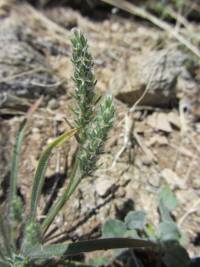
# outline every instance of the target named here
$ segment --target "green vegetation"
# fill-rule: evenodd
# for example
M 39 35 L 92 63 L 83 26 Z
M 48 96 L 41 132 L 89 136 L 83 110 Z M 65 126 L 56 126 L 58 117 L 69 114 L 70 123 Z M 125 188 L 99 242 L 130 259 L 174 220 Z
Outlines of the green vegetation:
M 110 95 L 104 96 L 97 106 L 98 98 L 95 89 L 96 80 L 92 70 L 93 62 L 91 55 L 89 52 L 86 38 L 79 32 L 75 30 L 72 40 L 73 49 L 72 62 L 74 65 L 74 76 L 75 90 L 73 96 L 75 102 L 75 106 L 73 110 L 74 116 L 74 124 L 69 131 L 65 132 L 46 147 L 40 157 L 33 180 L 30 205 L 28 214 L 24 215 L 25 209 L 24 205 L 17 193 L 18 189 L 18 172 L 20 160 L 20 154 L 28 122 L 33 113 L 40 104 L 41 100 L 37 101 L 28 112 L 21 124 L 17 136 L 12 159 L 8 198 L 6 202 L 2 204 L 0 212 L 0 267 L 32 267 L 36 266 L 40 267 L 49 266 L 71 266 L 70 257 L 85 252 L 89 252 L 97 250 L 116 249 L 114 259 L 131 248 L 136 249 L 142 248 L 146 251 L 150 249 L 150 253 L 155 254 L 158 261 L 156 266 L 171 267 L 191 267 L 198 266 L 198 262 L 190 259 L 188 254 L 183 246 L 186 240 L 176 223 L 172 215 L 172 211 L 176 208 L 177 202 L 176 198 L 168 187 L 163 188 L 158 195 L 158 208 L 160 219 L 159 225 L 149 224 L 145 211 L 130 211 L 126 216 L 124 221 L 113 219 L 108 220 L 102 227 L 102 239 L 82 241 L 73 243 L 57 243 L 56 240 L 52 244 L 46 243 L 46 233 L 50 239 L 51 235 L 48 231 L 55 218 L 84 178 L 92 173 L 97 167 L 97 161 L 101 153 L 109 131 L 112 126 L 115 112 L 112 98 Z M 40 199 L 50 156 L 53 149 L 63 144 L 73 137 L 75 137 L 79 145 L 74 164 L 68 180 L 67 188 L 63 188 L 62 194 L 56 199 L 43 220 L 39 220 L 37 214 L 37 209 Z M 90 263 L 91 266 L 100 266 L 110 264 L 110 259 L 101 257 L 93 259 Z M 139 259 L 136 254 L 132 250 L 132 256 L 134 255 L 135 266 L 140 267 L 146 267 Z
M 128 213 L 123 221 L 115 219 L 110 219 L 103 225 L 102 230 L 103 236 L 104 238 L 113 237 L 127 237 L 146 240 L 151 240 L 157 244 L 157 252 L 159 256 L 159 260 L 167 267 L 178 267 L 176 266 L 186 267 L 191 266 L 191 262 L 189 256 L 187 252 L 182 245 L 186 244 L 186 238 L 181 232 L 176 223 L 171 213 L 177 206 L 177 200 L 175 196 L 169 188 L 170 187 L 164 187 L 159 193 L 157 198 L 158 206 L 158 210 L 160 217 L 160 221 L 157 227 L 155 225 L 148 222 L 146 214 L 144 211 L 131 211 Z M 117 254 L 115 252 L 115 257 L 119 255 L 126 250 L 122 249 L 124 250 L 119 250 Z M 138 262 L 138 266 L 143 267 L 143 264 Z
M 90 251 L 114 248 L 123 248 L 128 247 L 137 248 L 154 246 L 154 242 L 139 239 L 127 238 L 110 238 L 72 243 L 64 243 L 46 244 L 45 239 L 45 235 L 59 212 L 73 193 L 84 177 L 91 173 L 97 168 L 96 164 L 109 130 L 112 126 L 114 118 L 114 107 L 111 95 L 104 96 L 97 107 L 96 104 L 98 98 L 94 90 L 96 82 L 92 69 L 93 61 L 88 49 L 87 41 L 83 35 L 76 30 L 72 39 L 73 51 L 72 61 L 74 65 L 74 80 L 76 88 L 73 96 L 77 104 L 73 110 L 75 118 L 72 129 L 64 133 L 47 146 L 41 154 L 33 180 L 30 205 L 28 214 L 24 216 L 25 208 L 20 198 L 17 193 L 18 185 L 18 173 L 21 149 L 28 121 L 34 111 L 40 103 L 40 100 L 33 106 L 21 124 L 16 139 L 13 155 L 10 179 L 8 200 L 2 205 L 0 213 L 0 267 L 56 266 L 61 263 L 68 267 L 68 260 L 70 256 Z M 79 146 L 74 165 L 68 180 L 68 184 L 61 195 L 55 201 L 44 219 L 41 222 L 37 217 L 37 209 L 41 195 L 49 160 L 52 150 L 68 141 L 72 136 L 76 137 Z

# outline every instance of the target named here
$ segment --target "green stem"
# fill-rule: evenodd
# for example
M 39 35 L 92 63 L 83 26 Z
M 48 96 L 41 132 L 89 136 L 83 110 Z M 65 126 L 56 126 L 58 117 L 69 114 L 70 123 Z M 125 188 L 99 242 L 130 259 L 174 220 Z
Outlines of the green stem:
M 78 185 L 82 177 L 81 173 L 79 169 L 79 165 L 77 160 L 76 160 L 71 174 L 69 179 L 69 183 L 66 189 L 63 193 L 58 199 L 57 201 L 50 210 L 47 216 L 42 224 L 42 234 L 46 234 L 44 233 L 46 232 L 53 221 L 54 219 L 61 209 L 65 204 L 73 193 Z
M 69 140 L 72 136 L 76 134 L 77 130 L 76 127 L 75 129 L 71 129 L 70 131 L 65 132 L 54 140 L 52 143 L 50 143 L 42 153 L 36 170 L 32 191 L 31 200 L 30 214 L 29 219 L 31 220 L 35 220 L 36 218 L 36 212 L 38 204 L 45 178 L 45 175 L 48 165 L 49 158 L 53 149 L 61 145 L 65 142 Z
M 10 240 L 11 241 L 9 229 L 7 227 L 8 224 L 4 224 L 6 223 L 4 222 L 2 214 L 0 214 L 0 232 L 3 239 L 3 241 L 4 247 L 6 252 L 9 257 L 12 257 L 12 249 L 11 244 Z

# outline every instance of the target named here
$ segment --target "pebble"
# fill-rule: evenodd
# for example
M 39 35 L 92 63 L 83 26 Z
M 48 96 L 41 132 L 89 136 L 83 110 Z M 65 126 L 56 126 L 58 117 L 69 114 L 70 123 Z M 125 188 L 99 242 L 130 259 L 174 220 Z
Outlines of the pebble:
M 155 175 L 150 175 L 149 180 L 148 180 L 151 185 L 155 187 L 159 187 L 160 183 L 160 178 L 159 174 L 153 174 Z
M 115 196 L 117 198 L 121 198 L 125 196 L 126 192 L 124 188 L 121 187 L 116 191 Z
M 96 179 L 95 184 L 95 189 L 97 193 L 100 197 L 106 197 L 116 186 L 116 179 L 113 178 L 109 176 L 100 176 L 100 177 Z
M 55 110 L 59 108 L 59 101 L 56 99 L 55 98 L 51 99 L 48 103 L 48 106 L 51 110 Z

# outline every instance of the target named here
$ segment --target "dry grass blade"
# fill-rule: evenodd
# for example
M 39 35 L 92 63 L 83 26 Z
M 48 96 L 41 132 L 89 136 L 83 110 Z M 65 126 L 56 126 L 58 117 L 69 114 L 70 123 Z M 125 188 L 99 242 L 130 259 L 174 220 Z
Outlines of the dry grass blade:
M 118 8 L 128 12 L 131 14 L 138 16 L 149 21 L 158 27 L 165 31 L 171 35 L 182 44 L 186 47 L 200 59 L 200 53 L 199 49 L 195 46 L 183 36 L 175 30 L 167 23 L 163 21 L 151 14 L 144 10 L 145 9 L 140 8 L 133 4 L 125 0 L 100 0 L 106 3 L 110 4 Z

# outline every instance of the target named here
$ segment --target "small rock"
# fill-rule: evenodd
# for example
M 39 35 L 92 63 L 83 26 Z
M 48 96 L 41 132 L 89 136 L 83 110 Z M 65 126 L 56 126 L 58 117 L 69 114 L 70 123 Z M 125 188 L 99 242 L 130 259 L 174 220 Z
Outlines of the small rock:
M 153 145 L 157 144 L 161 146 L 163 146 L 168 145 L 168 141 L 167 137 L 163 136 L 156 134 L 158 135 L 155 135 L 149 139 L 146 143 L 147 146 L 155 146 Z
M 145 155 L 141 157 L 142 163 L 146 166 L 150 166 L 152 163 L 152 159 Z
M 143 123 L 145 122 L 136 122 L 135 125 L 135 129 L 137 133 L 143 133 L 147 131 L 147 128 L 145 124 Z
M 177 112 L 173 112 L 175 111 L 171 112 L 168 114 L 168 120 L 171 124 L 179 129 L 181 128 L 180 117 Z
M 197 122 L 195 126 L 197 133 L 200 133 L 200 122 L 199 122 L 198 123 Z
M 144 92 L 148 85 L 148 90 L 140 103 L 142 105 L 147 105 L 160 107 L 169 106 L 173 103 L 177 103 L 178 80 L 182 77 L 183 85 L 188 84 L 188 79 L 193 80 L 190 74 L 190 70 L 185 66 L 185 62 L 190 58 L 190 56 L 178 49 L 164 49 L 160 50 L 150 51 L 145 50 L 139 55 L 132 54 L 127 60 L 126 64 L 122 65 L 121 61 L 117 67 L 116 73 L 111 80 L 110 88 L 118 99 L 132 106 Z M 187 80 L 185 76 L 187 73 Z M 153 74 L 153 80 L 151 78 Z M 149 84 L 150 79 L 151 83 Z
M 139 189 L 139 184 L 138 182 L 134 182 L 133 180 L 133 182 L 129 184 L 126 188 L 126 197 L 127 199 L 131 199 L 135 198 L 136 192 L 137 194 L 140 190 Z
M 114 32 L 118 32 L 120 27 L 119 23 L 113 23 L 111 27 L 112 31 Z
M 180 151 L 178 152 L 184 156 L 191 158 L 195 157 L 194 156 L 194 153 L 191 151 L 192 150 L 185 147 L 181 146 L 182 147 L 179 147 L 178 151 Z
M 116 191 L 115 196 L 117 198 L 121 198 L 125 196 L 126 192 L 124 188 L 122 187 L 121 187 Z
M 95 181 L 95 189 L 97 193 L 100 197 L 105 197 L 112 191 L 113 191 L 116 186 L 116 179 L 113 178 L 109 176 L 102 176 L 98 178 Z
M 136 120 L 140 120 L 141 118 L 141 111 L 135 111 L 133 114 L 133 118 Z
M 192 187 L 197 190 L 199 190 L 200 188 L 200 181 L 199 177 L 198 177 L 191 179 L 192 181 Z
M 152 115 L 148 116 L 147 120 L 147 124 L 151 126 L 151 127 L 157 129 L 155 130 L 160 130 L 168 133 L 172 132 L 172 128 L 168 120 L 168 115 L 165 113 L 153 113 Z
M 160 183 L 160 177 L 158 173 L 157 174 L 151 175 L 149 176 L 149 180 L 148 180 L 151 185 L 155 187 L 159 187 Z
M 59 108 L 59 101 L 54 98 L 52 99 L 48 102 L 48 105 L 51 110 L 55 110 Z
M 34 34 L 33 30 L 29 27 L 32 17 L 33 16 L 26 17 L 31 19 L 27 21 L 27 25 L 24 24 L 24 18 L 18 14 L 18 5 L 16 5 L 6 18 L 1 19 L 0 38 L 0 99 L 6 94 L 9 99 L 3 102 L 2 108 L 18 105 L 17 97 L 24 99 L 28 99 L 37 98 L 41 95 L 45 95 L 45 100 L 47 96 L 51 97 L 57 95 L 62 90 L 59 85 L 57 76 L 51 72 L 51 68 L 43 54 L 37 48 L 37 42 L 36 38 L 33 38 L 35 42 L 34 45 L 30 42 Z M 27 6 L 25 5 L 19 8 L 23 8 L 23 12 L 26 13 Z
M 130 171 L 128 172 L 126 172 L 121 176 L 120 177 L 119 185 L 123 187 L 127 185 L 132 179 L 133 181 L 133 176 L 135 180 L 134 170 L 131 169 L 131 167 L 130 167 Z
M 161 175 L 171 187 L 173 189 L 177 188 L 177 187 L 181 189 L 185 189 L 186 187 L 186 186 L 183 180 L 173 171 L 170 169 L 166 168 L 162 170 Z
M 40 133 L 40 132 L 39 128 L 35 127 L 33 127 L 31 131 L 33 132 L 31 133 L 37 134 L 35 133 Z

